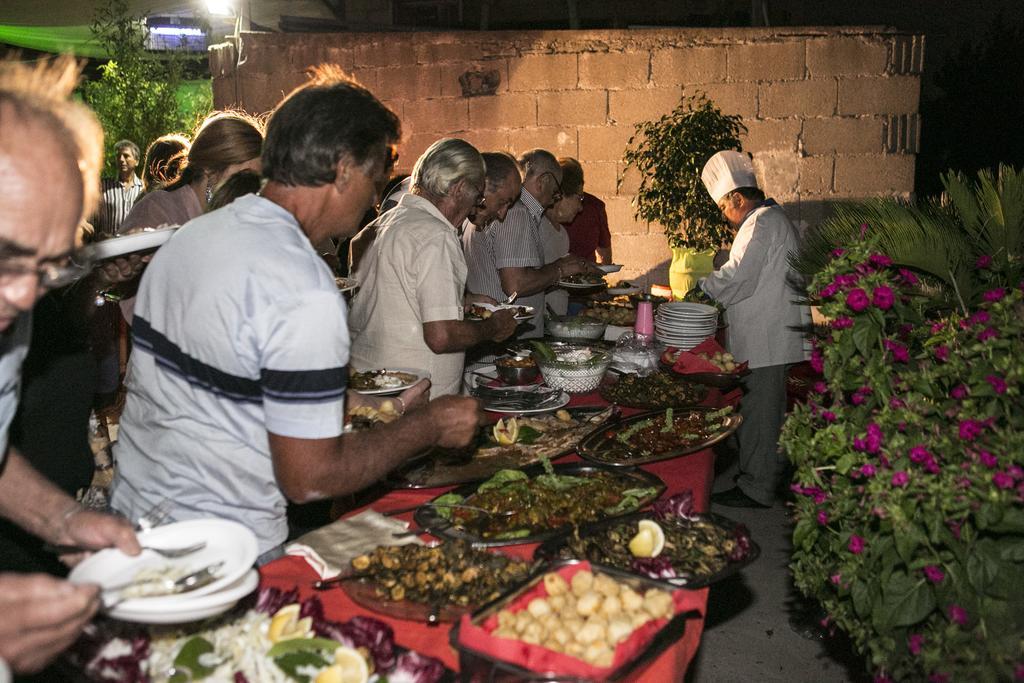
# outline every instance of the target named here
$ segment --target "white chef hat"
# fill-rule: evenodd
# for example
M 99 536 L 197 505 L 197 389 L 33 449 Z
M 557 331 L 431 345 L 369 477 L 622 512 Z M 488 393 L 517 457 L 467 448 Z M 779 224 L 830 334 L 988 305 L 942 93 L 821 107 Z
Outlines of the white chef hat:
M 753 165 L 748 155 L 734 150 L 718 151 L 704 166 L 701 176 L 702 181 L 713 200 L 717 202 L 730 192 L 738 188 L 747 187 L 758 187 Z

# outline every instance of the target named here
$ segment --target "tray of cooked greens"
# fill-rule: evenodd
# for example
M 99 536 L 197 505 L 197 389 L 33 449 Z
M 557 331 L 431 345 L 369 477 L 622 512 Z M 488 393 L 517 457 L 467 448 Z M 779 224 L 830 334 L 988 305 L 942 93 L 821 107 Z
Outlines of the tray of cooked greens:
M 607 466 L 628 467 L 666 460 L 696 452 L 709 447 L 723 440 L 738 429 L 742 419 L 730 406 L 718 409 L 699 407 L 677 409 L 671 408 L 643 413 L 623 419 L 611 426 L 596 429 L 581 440 L 577 453 L 585 460 Z
M 644 376 L 629 374 L 620 375 L 614 382 L 603 385 L 600 389 L 601 396 L 611 403 L 623 406 L 648 410 L 671 407 L 682 407 L 698 405 L 705 397 L 708 389 L 703 385 L 676 380 L 663 372 L 654 372 Z
M 572 559 L 586 560 L 661 581 L 675 587 L 699 588 L 716 583 L 742 569 L 758 558 L 761 549 L 752 539 L 745 525 L 713 513 L 697 513 L 693 510 L 691 493 L 687 491 L 655 503 L 650 510 L 618 518 L 591 523 L 575 529 L 572 534 L 550 539 L 539 546 L 534 555 L 536 560 L 550 561 Z
M 451 622 L 494 599 L 515 585 L 526 580 L 530 573 L 530 563 L 499 553 L 475 549 L 465 542 L 453 541 L 430 546 L 420 545 L 381 546 L 352 560 L 350 569 L 331 583 L 338 583 L 354 602 L 368 609 L 394 618 L 429 622 Z
M 588 522 L 635 512 L 657 499 L 666 487 L 657 476 L 639 469 L 610 469 L 579 463 L 554 465 L 543 459 L 539 465 L 517 470 L 502 470 L 483 483 L 464 485 L 434 499 L 431 504 L 417 509 L 414 519 L 421 527 L 446 538 L 466 540 L 480 547 L 498 546 L 540 542 L 570 531 L 572 527 Z M 444 506 L 454 504 L 472 506 L 484 511 Z

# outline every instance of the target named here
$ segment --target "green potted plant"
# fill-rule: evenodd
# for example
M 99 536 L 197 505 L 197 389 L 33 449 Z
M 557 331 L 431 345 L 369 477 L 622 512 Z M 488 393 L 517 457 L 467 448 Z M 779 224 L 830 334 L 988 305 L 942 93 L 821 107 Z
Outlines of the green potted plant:
M 638 123 L 623 158 L 627 166 L 634 166 L 643 176 L 634 202 L 636 218 L 662 224 L 673 254 L 669 280 L 675 297 L 681 297 L 694 286 L 696 280 L 710 273 L 715 252 L 732 236 L 716 204 L 706 192 L 700 177 L 704 165 L 714 153 L 727 149 L 741 150 L 740 135 L 747 130 L 739 115 L 726 115 L 702 93 L 684 96 L 674 110 L 657 120 Z

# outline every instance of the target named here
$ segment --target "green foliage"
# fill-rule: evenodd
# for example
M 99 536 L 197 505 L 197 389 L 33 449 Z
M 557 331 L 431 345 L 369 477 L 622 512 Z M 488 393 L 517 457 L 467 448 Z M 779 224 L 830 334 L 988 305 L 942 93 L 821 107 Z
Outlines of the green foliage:
M 1024 172 L 1002 165 L 996 177 L 989 171 L 979 171 L 976 184 L 961 174 L 947 173 L 942 179 L 945 190 L 944 200 L 928 200 L 915 205 L 891 199 L 879 199 L 838 205 L 834 214 L 817 229 L 806 234 L 799 253 L 792 260 L 794 268 L 809 279 L 829 264 L 831 251 L 838 246 L 851 243 L 860 238 L 862 230 L 874 240 L 879 250 L 899 264 L 930 276 L 938 288 L 938 295 L 946 305 L 975 300 L 986 286 L 985 271 L 975 266 L 980 257 L 991 257 L 993 269 L 1007 271 L 1021 269 L 1020 255 L 1024 252 Z
M 685 247 L 699 250 L 716 249 L 731 236 L 716 204 L 709 196 L 700 179 L 701 172 L 708 159 L 720 150 L 741 149 L 739 135 L 746 130 L 739 115 L 725 115 L 703 93 L 691 96 L 685 96 L 673 111 L 657 120 L 638 124 L 623 158 L 627 165 L 636 167 L 642 177 L 635 202 L 637 218 L 662 224 L 671 247 Z
M 1016 585 L 1024 574 L 1024 413 L 1020 410 L 1024 365 L 1024 286 L 1018 269 L 1001 267 L 995 260 L 978 269 L 979 295 L 966 300 L 967 314 L 932 317 L 933 304 L 915 274 L 877 251 L 879 238 L 857 241 L 837 250 L 812 281 L 811 291 L 831 323 L 815 342 L 812 362 L 825 376 L 805 405 L 797 406 L 785 424 L 780 444 L 796 467 L 793 572 L 798 588 L 820 601 L 834 623 L 848 633 L 876 673 L 875 681 L 1003 681 L 1024 674 L 1024 595 Z M 996 242 L 1001 230 L 980 219 L 974 234 L 987 243 Z M 1002 256 L 1007 263 L 1020 263 L 1020 250 Z M 885 236 L 870 224 L 866 234 Z M 989 197 L 990 191 L 980 190 L 975 197 Z M 992 215 L 991 204 L 978 215 Z
M 153 139 L 169 132 L 191 131 L 195 123 L 207 113 L 212 105 L 212 96 L 208 88 L 186 87 L 184 79 L 188 67 L 198 59 L 173 53 L 164 57 L 151 53 L 146 48 L 147 30 L 141 18 L 130 14 L 128 0 L 112 0 L 97 6 L 97 14 L 92 27 L 93 34 L 112 57 L 108 63 L 100 67 L 101 79 L 83 83 L 82 99 L 94 109 L 105 131 L 105 171 L 107 175 L 115 175 L 113 145 L 120 139 L 130 139 L 144 151 Z

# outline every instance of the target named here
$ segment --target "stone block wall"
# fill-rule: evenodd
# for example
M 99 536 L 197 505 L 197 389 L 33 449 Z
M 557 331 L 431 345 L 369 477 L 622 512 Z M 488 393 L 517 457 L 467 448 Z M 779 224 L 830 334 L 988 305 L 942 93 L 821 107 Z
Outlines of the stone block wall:
M 685 93 L 703 91 L 726 113 L 741 115 L 748 129 L 742 144 L 752 154 L 765 190 L 784 205 L 796 221 L 813 226 L 826 214 L 830 201 L 873 196 L 909 197 L 914 187 L 914 160 L 918 149 L 920 76 L 923 65 L 923 37 L 877 27 L 769 29 L 647 29 L 643 30 L 425 33 L 243 34 L 238 58 L 232 45 L 211 49 L 215 104 L 264 113 L 304 78 L 304 68 L 322 62 L 336 62 L 372 90 L 401 117 L 405 135 L 399 170 L 407 171 L 427 146 L 441 136 L 461 136 L 485 151 L 502 149 L 518 153 L 537 146 L 581 160 L 588 190 L 607 202 L 616 262 L 624 263 L 623 277 L 665 282 L 669 253 L 661 227 L 635 220 L 631 203 L 639 180 L 620 160 L 636 124 L 668 113 Z M 466 96 L 459 78 L 468 72 L 480 72 L 498 80 L 490 95 Z

